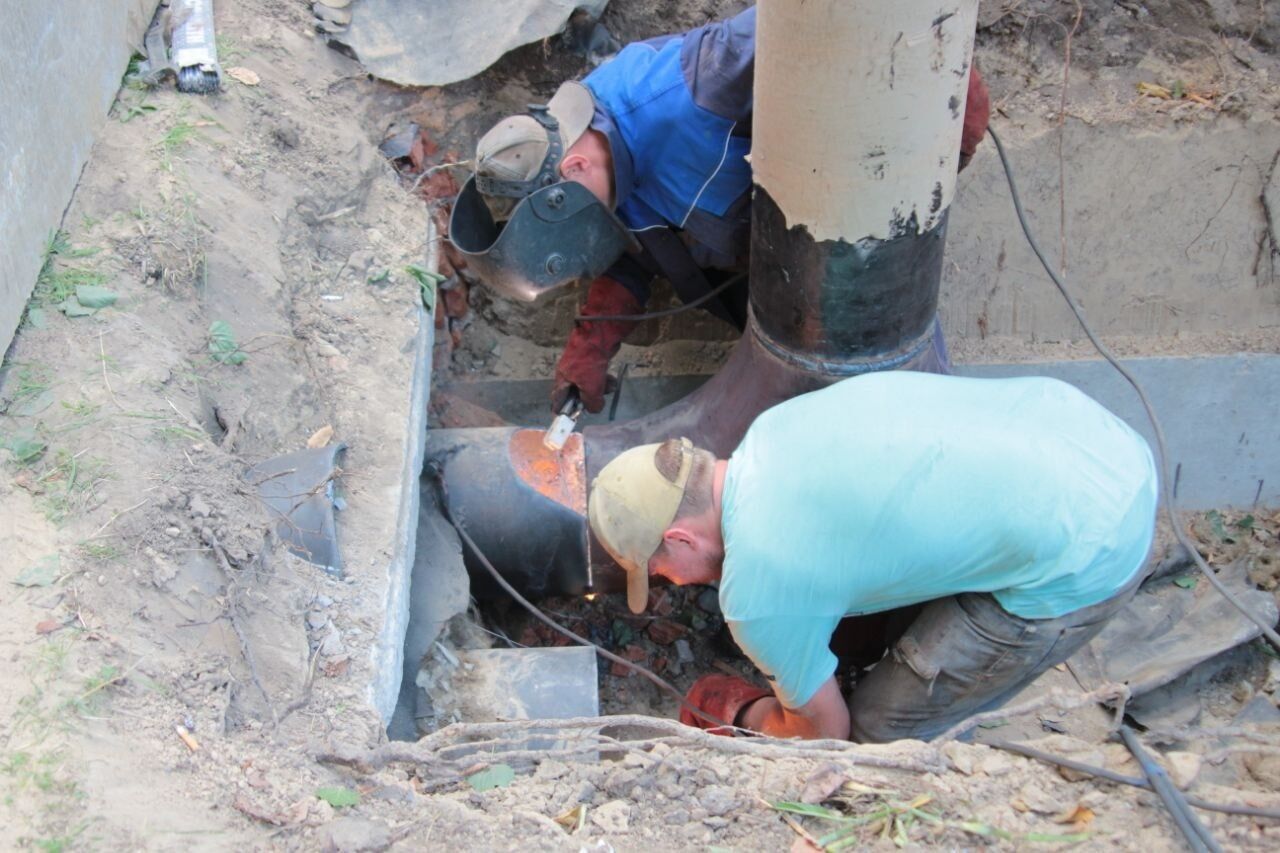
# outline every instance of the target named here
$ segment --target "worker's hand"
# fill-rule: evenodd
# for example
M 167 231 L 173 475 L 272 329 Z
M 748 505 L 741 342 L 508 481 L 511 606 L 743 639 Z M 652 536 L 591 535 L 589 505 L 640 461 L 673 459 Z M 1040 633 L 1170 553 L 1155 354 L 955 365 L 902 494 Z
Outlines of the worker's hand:
M 986 133 L 990 114 L 990 102 L 988 90 L 974 62 L 970 70 L 966 107 L 963 123 L 958 170 L 963 170 L 969 163 Z
M 722 674 L 710 674 L 701 677 L 692 685 L 686 697 L 687 702 L 728 725 L 738 725 L 739 715 L 752 703 L 759 699 L 770 696 L 771 692 L 748 682 L 744 679 Z M 679 719 L 683 724 L 707 730 L 714 734 L 733 736 L 733 732 L 719 727 L 715 723 L 697 716 L 689 708 L 682 706 Z
M 602 411 L 609 380 L 607 370 L 610 359 L 616 354 L 625 338 L 638 323 L 634 321 L 578 321 L 557 364 L 551 400 L 553 412 L 558 413 L 563 406 L 571 388 L 576 388 L 584 408 L 590 413 Z M 582 316 L 633 315 L 641 313 L 642 307 L 632 293 L 621 284 L 606 276 L 600 276 L 591 283 L 585 304 L 581 312 Z

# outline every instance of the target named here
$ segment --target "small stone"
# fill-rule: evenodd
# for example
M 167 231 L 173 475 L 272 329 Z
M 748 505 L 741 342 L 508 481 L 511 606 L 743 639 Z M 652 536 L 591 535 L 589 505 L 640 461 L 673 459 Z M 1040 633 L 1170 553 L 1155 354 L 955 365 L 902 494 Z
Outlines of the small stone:
M 191 497 L 190 503 L 188 508 L 189 512 L 193 518 L 205 518 L 211 516 L 212 510 L 208 503 L 199 494 Z
M 324 357 L 337 357 L 341 355 L 340 350 L 328 342 L 322 339 L 318 339 L 315 343 L 315 347 L 318 354 Z
M 696 599 L 697 606 L 704 611 L 719 616 L 721 612 L 718 589 L 712 587 L 708 587 L 700 592 Z
M 688 810 L 681 808 L 674 808 L 663 817 L 663 821 L 666 825 L 675 826 L 681 826 L 686 824 L 690 821 L 690 816 Z
M 722 829 L 726 827 L 730 824 L 730 820 L 723 817 L 718 817 L 714 816 L 706 818 L 702 821 L 703 825 L 707 826 L 713 829 Z
M 316 5 L 322 5 L 334 9 L 344 9 L 351 5 L 352 0 L 316 0 Z
M 107 579 L 105 575 L 100 574 L 97 578 L 97 583 L 101 586 L 105 586 L 107 582 Z
M 705 788 L 697 798 L 700 805 L 712 816 L 721 816 L 733 810 L 737 806 L 737 801 L 731 789 L 722 785 L 712 785 Z
M 321 4 L 313 5 L 313 13 L 318 19 L 335 24 L 344 26 L 350 23 L 352 16 L 350 10 L 332 8 Z
M 624 833 L 628 831 L 631 808 L 628 804 L 620 800 L 612 800 L 589 811 L 591 822 L 607 833 Z
M 1187 789 L 1197 777 L 1202 765 L 1202 758 L 1199 754 L 1177 751 L 1165 753 L 1165 764 L 1168 770 L 1170 778 L 1179 789 Z
M 1280 660 L 1275 659 L 1271 659 L 1268 664 L 1268 670 L 1261 690 L 1269 695 L 1280 691 Z
M 329 617 L 325 614 L 317 610 L 313 610 L 307 613 L 306 620 L 307 625 L 310 630 L 317 631 L 325 626 L 329 622 Z
M 981 759 L 976 768 L 980 772 L 989 776 L 996 777 L 1009 773 L 1014 767 L 1012 760 L 1002 753 L 992 750 L 988 755 Z
M 165 529 L 165 534 L 170 537 L 173 538 L 180 536 L 181 532 L 180 528 L 174 526 L 170 526 Z
M 322 832 L 323 850 L 338 853 L 358 853 L 362 851 L 385 850 L 391 843 L 389 828 L 381 822 L 355 817 L 340 817 L 327 824 Z
M 1020 796 L 1021 801 L 1032 811 L 1042 814 L 1062 814 L 1066 808 L 1066 803 L 1051 795 L 1038 785 L 1034 784 L 1028 784 L 1021 789 Z
M 678 663 L 687 664 L 694 662 L 694 655 L 690 643 L 684 639 L 677 639 L 675 645 Z
M 345 649 L 340 632 L 335 628 L 331 626 L 331 630 L 324 638 L 321 642 L 319 649 L 322 656 L 329 657 L 334 657 L 344 653 Z
M 942 751 L 956 771 L 966 776 L 972 776 L 975 772 L 975 754 L 979 750 L 975 747 L 952 740 L 943 746 Z
M 316 596 L 313 602 L 316 608 L 325 609 L 333 605 L 333 599 L 326 595 L 321 594 Z
M 1253 686 L 1250 682 L 1242 680 L 1234 688 L 1232 692 L 1233 699 L 1242 704 L 1247 702 L 1253 698 L 1254 692 Z
M 555 780 L 563 777 L 570 773 L 570 768 L 566 763 L 551 759 L 547 759 L 540 762 L 532 777 L 539 780 Z

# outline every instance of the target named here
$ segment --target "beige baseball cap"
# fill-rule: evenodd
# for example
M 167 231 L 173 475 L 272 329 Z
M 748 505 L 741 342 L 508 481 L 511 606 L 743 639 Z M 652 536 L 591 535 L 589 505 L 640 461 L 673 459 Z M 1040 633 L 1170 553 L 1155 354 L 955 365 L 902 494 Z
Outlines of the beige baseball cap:
M 680 451 L 680 464 L 673 481 L 658 470 L 656 459 L 658 452 L 666 443 L 642 445 L 625 451 L 606 465 L 593 482 L 588 501 L 588 518 L 593 531 L 609 553 L 628 573 L 627 600 L 632 613 L 642 613 L 648 604 L 648 561 L 661 544 L 664 533 L 674 520 L 685 491 L 692 467 L 694 446 L 687 438 L 669 440 L 677 443 Z
M 505 181 L 527 181 L 536 177 L 543 166 L 549 146 L 547 129 L 530 114 L 508 116 L 499 122 L 479 139 L 476 151 L 475 170 L 478 175 Z M 579 82 L 567 81 L 562 84 L 547 105 L 548 112 L 558 122 L 561 152 L 567 151 L 587 130 L 594 115 L 595 105 L 590 91 Z M 521 199 L 502 196 L 482 195 L 495 220 L 501 221 L 509 218 L 510 212 Z

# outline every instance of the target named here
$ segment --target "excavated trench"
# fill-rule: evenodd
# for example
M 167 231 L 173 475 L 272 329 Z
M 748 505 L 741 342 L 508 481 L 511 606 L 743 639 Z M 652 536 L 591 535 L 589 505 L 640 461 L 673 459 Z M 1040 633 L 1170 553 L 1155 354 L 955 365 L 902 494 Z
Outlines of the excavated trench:
M 427 686 L 427 728 L 486 711 L 456 695 L 480 664 L 458 650 L 554 646 L 556 642 L 507 603 L 474 599 L 461 542 L 440 511 L 435 483 L 419 476 L 432 429 L 547 427 L 549 378 L 581 296 L 568 291 L 530 309 L 466 287 L 439 300 L 434 329 L 425 324 L 416 344 L 415 411 L 423 414 L 421 438 L 405 461 L 406 495 L 384 631 L 373 694 L 392 737 L 415 738 L 423 706 L 415 697 L 416 681 Z M 1081 220 L 1072 242 L 1073 269 L 1086 303 L 1115 309 L 1105 327 L 1129 340 L 1130 364 L 1163 414 L 1184 508 L 1267 506 L 1280 500 L 1280 463 L 1266 402 L 1280 393 L 1280 363 L 1264 323 L 1251 325 L 1229 342 L 1208 331 L 1194 302 L 1204 292 L 1173 284 L 1167 313 L 1152 312 L 1148 298 L 1114 294 L 1117 279 L 1103 267 L 1104 255 L 1155 270 L 1174 249 L 1153 240 L 1128 240 L 1123 252 L 1105 222 L 1142 220 L 1115 209 L 1113 215 Z M 1007 192 L 991 151 L 982 150 L 957 189 L 941 289 L 941 318 L 960 373 L 981 376 L 1040 374 L 1063 377 L 1099 399 L 1150 437 L 1142 413 L 1121 380 L 1072 340 L 1079 339 L 1050 285 L 1035 275 L 1009 212 Z M 403 94 L 388 133 L 414 121 L 431 144 L 427 166 L 465 159 L 474 140 L 494 119 L 549 96 L 557 80 L 583 74 L 579 59 L 528 47 L 514 52 L 489 71 L 460 85 Z M 569 627 L 621 652 L 639 648 L 645 662 L 680 684 L 694 653 L 732 661 L 736 651 L 720 637 L 714 604 L 697 590 L 667 590 L 663 617 L 633 620 L 618 599 L 551 599 L 544 604 Z M 627 367 L 613 417 L 619 422 L 641 417 L 691 394 L 724 364 L 737 333 L 698 310 L 641 328 L 612 367 Z M 1159 232 L 1202 231 L 1182 255 L 1189 262 L 1180 280 L 1195 281 L 1214 269 L 1239 268 L 1238 300 L 1215 301 L 1216 310 L 1268 316 L 1267 297 L 1247 280 L 1256 246 L 1234 240 L 1232 233 L 1255 230 L 1256 213 L 1219 170 L 1202 169 L 1189 179 L 1203 183 L 1192 195 L 1209 201 L 1173 212 L 1139 188 L 1124 203 L 1125 210 L 1165 209 L 1169 221 Z M 1197 139 L 1214 143 L 1222 158 L 1266 156 L 1266 123 L 1226 120 L 1219 127 L 1149 127 L 1144 157 L 1174 157 Z M 1017 165 L 1027 172 L 1031 211 L 1057 209 L 1055 139 L 1047 126 L 1031 122 L 1007 133 Z M 634 679 L 606 670 L 575 681 L 581 691 L 598 685 L 597 708 L 671 713 L 673 704 Z M 1068 127 L 1068 147 L 1123 158 L 1132 153 L 1130 118 L 1098 110 L 1099 121 Z M 1072 176 L 1072 205 L 1082 211 L 1114 208 L 1113 188 L 1105 179 Z M 983 55 L 983 69 L 996 68 L 996 93 L 1003 58 Z M 582 422 L 587 428 L 609 423 L 609 409 Z M 649 309 L 675 304 L 669 292 L 660 291 Z M 454 188 L 447 186 L 424 197 L 434 207 Z M 589 654 L 564 665 L 596 670 Z M 449 265 L 449 259 L 433 254 L 427 266 Z M 420 670 L 411 663 L 423 654 L 427 664 Z M 1034 102 L 1034 92 L 1009 96 Z M 1219 254 L 1200 257 L 1207 243 Z M 531 682 L 545 675 L 526 671 Z

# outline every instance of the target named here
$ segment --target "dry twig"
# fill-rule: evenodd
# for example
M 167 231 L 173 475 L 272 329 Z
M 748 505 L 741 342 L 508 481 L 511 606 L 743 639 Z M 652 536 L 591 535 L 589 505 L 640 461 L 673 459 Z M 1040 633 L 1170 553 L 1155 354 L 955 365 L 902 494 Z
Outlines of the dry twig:
M 250 642 L 239 617 L 239 588 L 227 554 L 214 535 L 206 532 L 203 539 L 214 552 L 218 564 L 222 570 L 227 582 L 227 600 L 226 609 L 229 620 L 241 646 L 242 655 L 250 671 L 251 679 L 263 698 L 271 714 L 274 726 L 278 727 L 280 718 L 264 685 L 260 676 Z
M 453 772 L 466 761 L 475 761 L 474 751 L 454 756 L 463 747 L 494 749 L 488 756 L 508 763 L 552 758 L 559 760 L 595 756 L 624 749 L 646 751 L 658 743 L 687 748 L 711 749 L 718 752 L 781 759 L 827 759 L 850 765 L 920 773 L 941 771 L 946 765 L 928 748 L 915 748 L 915 753 L 901 756 L 881 754 L 863 745 L 837 740 L 784 740 L 769 738 L 723 737 L 670 720 L 638 715 L 457 724 L 436 731 L 416 743 L 391 743 L 369 750 L 332 749 L 316 756 L 318 761 L 350 767 L 364 774 L 392 764 L 412 764 L 433 769 L 447 769 Z M 573 743 L 564 749 L 548 748 L 545 743 L 549 738 Z M 536 748 L 520 749 L 537 740 Z

